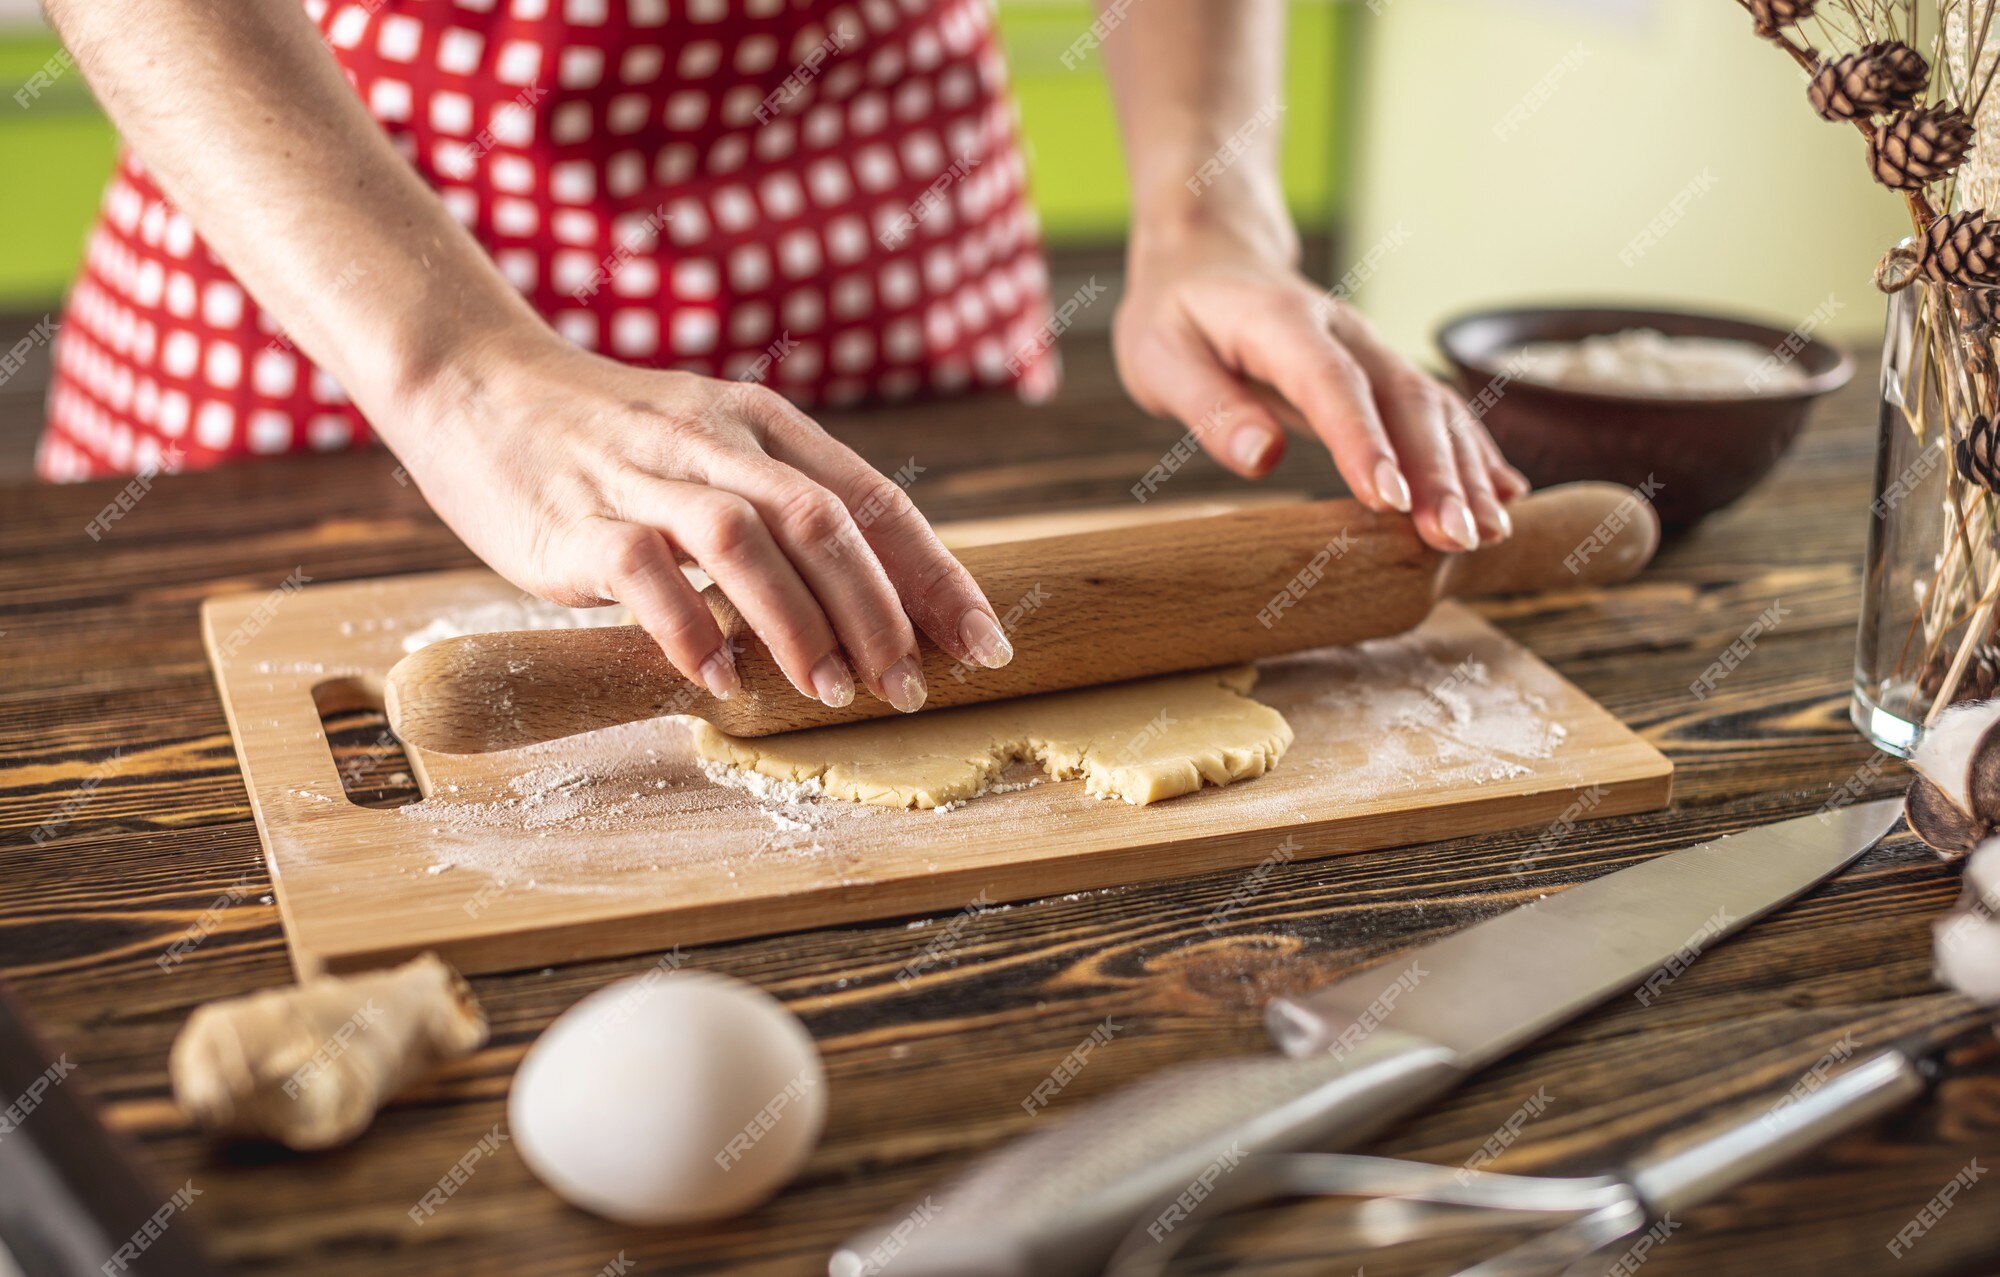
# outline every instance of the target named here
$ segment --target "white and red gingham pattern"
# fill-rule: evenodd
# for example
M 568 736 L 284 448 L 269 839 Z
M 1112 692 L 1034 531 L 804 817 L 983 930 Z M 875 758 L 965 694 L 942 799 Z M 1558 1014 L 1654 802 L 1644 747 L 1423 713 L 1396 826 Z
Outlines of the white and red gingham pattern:
M 808 407 L 1009 385 L 1035 396 L 1053 387 L 1055 366 L 1033 343 L 1047 312 L 1047 282 L 1010 95 L 985 0 L 309 0 L 305 5 L 377 122 L 510 280 L 566 338 L 626 361 L 725 377 L 758 376 Z M 58 481 L 368 442 L 370 430 L 335 382 L 292 347 L 128 153 L 112 178 L 60 331 L 39 473 Z

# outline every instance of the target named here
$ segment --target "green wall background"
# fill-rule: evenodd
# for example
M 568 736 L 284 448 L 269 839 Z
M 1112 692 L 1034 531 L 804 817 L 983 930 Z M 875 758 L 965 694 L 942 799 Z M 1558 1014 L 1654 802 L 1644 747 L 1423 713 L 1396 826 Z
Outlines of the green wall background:
M 1429 353 L 1433 326 L 1454 312 L 1501 303 L 1605 298 L 1752 313 L 1790 328 L 1834 296 L 1841 307 L 1823 331 L 1858 347 L 1879 340 L 1885 307 L 1870 278 L 1878 257 L 1911 230 L 1901 201 L 1869 178 L 1858 131 L 1819 120 L 1806 103 L 1804 76 L 1786 57 L 1756 37 L 1736 0 L 1393 0 L 1378 15 L 1360 7 L 1363 42 L 1348 258 L 1403 227 L 1407 237 L 1356 295 L 1387 337 L 1406 350 Z M 1630 264 L 1620 255 L 1705 170 L 1712 180 Z
M 60 50 L 46 32 L 17 30 L 0 38 L 0 174 L 7 174 L 7 198 L 0 198 L 0 306 L 45 307 L 58 298 L 74 269 L 114 154 L 116 137 L 89 97 L 80 74 L 69 70 L 24 110 L 12 95 Z M 1088 27 L 1093 13 L 1087 0 L 1002 0 L 999 21 L 1022 113 L 1035 194 L 1049 240 L 1059 246 L 1104 242 L 1122 234 L 1127 206 L 1124 176 L 1109 99 L 1094 53 L 1067 69 L 1061 57 Z M 1299 0 L 1293 8 L 1288 52 L 1284 152 L 1288 197 L 1303 225 L 1328 228 L 1337 214 L 1347 159 L 1342 123 L 1354 8 L 1322 0 Z
M 1052 243 L 1102 242 L 1123 236 L 1129 204 L 1124 167 L 1107 87 L 1094 51 L 1072 70 L 1063 67 L 1062 56 L 1090 24 L 1091 5 L 1063 0 L 1001 0 L 1000 26 L 1022 115 L 1036 203 Z M 1323 230 L 1331 227 L 1341 211 L 1340 193 L 1347 189 L 1354 33 L 1360 6 L 1323 0 L 1299 0 L 1289 6 L 1282 161 L 1288 201 L 1302 225 Z
M 52 37 L 16 35 L 0 39 L 0 174 L 5 174 L 6 197 L 0 199 L 0 305 L 46 306 L 59 296 L 80 258 L 83 237 L 96 208 L 115 152 L 115 135 L 97 110 L 78 72 L 67 70 L 25 108 L 14 100 L 15 92 L 60 51 Z

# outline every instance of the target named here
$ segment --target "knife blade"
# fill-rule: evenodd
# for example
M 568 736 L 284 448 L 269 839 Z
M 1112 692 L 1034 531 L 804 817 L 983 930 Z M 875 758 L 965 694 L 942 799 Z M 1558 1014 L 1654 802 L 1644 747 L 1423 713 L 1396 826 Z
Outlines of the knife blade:
M 1901 811 L 1901 799 L 1887 799 L 1762 826 L 1683 849 L 1576 886 L 1457 932 L 1418 950 L 1422 975 L 1404 981 L 1388 1015 L 1376 1010 L 1386 988 L 1378 966 L 1296 999 L 1279 999 L 1267 1006 L 1267 1025 L 1280 1047 L 1295 1058 L 1313 1053 L 1382 1021 L 1450 1048 L 1468 1069 L 1483 1066 L 1619 990 L 1637 985 L 1646 1003 L 1704 949 L 1843 868 L 1884 836 Z
M 1120 1241 L 1137 1227 L 1164 1238 L 1242 1161 L 1254 1153 L 1351 1147 L 1460 1083 L 1470 1073 L 1657 970 L 1675 974 L 1711 945 L 1839 871 L 1881 840 L 1898 819 L 1902 801 L 1892 798 L 1784 821 L 1675 851 L 1498 916 L 1304 996 L 1272 1003 L 1266 1017 L 1285 1056 L 1247 1056 L 1204 1061 L 1168 1069 L 1082 1108 L 1059 1123 L 990 1154 L 946 1186 L 852 1238 L 829 1260 L 830 1277 L 1075 1277 L 1098 1272 Z

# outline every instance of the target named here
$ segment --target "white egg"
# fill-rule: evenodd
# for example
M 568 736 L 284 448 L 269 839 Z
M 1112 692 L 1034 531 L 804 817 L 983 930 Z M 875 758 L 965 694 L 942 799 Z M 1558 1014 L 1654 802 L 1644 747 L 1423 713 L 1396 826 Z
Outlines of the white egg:
M 722 1218 L 755 1207 L 793 1177 L 816 1146 L 825 1118 L 824 1072 L 810 1033 L 775 999 L 741 980 L 680 970 L 658 970 L 610 985 L 584 999 L 556 1020 L 529 1050 L 515 1077 L 508 1104 L 511 1135 L 526 1164 L 553 1190 L 574 1205 L 622 1223 L 655 1224 Z

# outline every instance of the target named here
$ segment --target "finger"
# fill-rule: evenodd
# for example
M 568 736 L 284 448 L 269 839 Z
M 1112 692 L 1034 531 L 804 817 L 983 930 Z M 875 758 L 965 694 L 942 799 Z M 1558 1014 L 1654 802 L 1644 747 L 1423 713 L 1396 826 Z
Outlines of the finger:
M 1532 491 L 1532 483 L 1525 474 L 1508 462 L 1495 440 L 1480 420 L 1474 419 L 1475 434 L 1485 458 L 1489 474 L 1502 502 L 1510 502 Z
M 732 455 L 710 465 L 709 481 L 743 496 L 752 503 L 831 621 L 834 633 L 872 692 L 907 713 L 920 707 L 926 695 L 915 631 L 888 573 L 864 538 L 848 508 L 834 492 L 799 470 L 762 452 Z M 844 660 L 839 673 L 848 676 Z
M 1012 660 L 1013 649 L 995 610 L 973 577 L 943 544 L 904 489 L 922 470 L 913 456 L 904 468 L 908 473 L 900 483 L 877 470 L 786 402 L 781 408 L 769 407 L 763 414 L 763 441 L 770 455 L 821 484 L 844 503 L 864 556 L 878 563 L 904 612 L 942 649 L 962 664 L 998 668 Z
M 1450 437 L 1453 442 L 1459 475 L 1464 485 L 1473 520 L 1484 543 L 1496 543 L 1512 534 L 1512 521 L 1493 483 L 1488 460 L 1476 437 L 1478 427 L 1463 403 L 1450 389 L 1433 380 Z
M 1455 408 L 1461 410 L 1454 415 L 1455 430 L 1465 436 L 1472 444 L 1476 465 L 1484 474 L 1502 507 L 1526 493 L 1532 486 L 1523 474 L 1508 463 L 1480 417 L 1472 411 L 1461 396 L 1452 392 L 1450 399 Z
M 1445 551 L 1463 551 L 1476 547 L 1481 539 L 1460 462 L 1459 448 L 1452 434 L 1442 397 L 1426 377 L 1399 377 L 1385 369 L 1385 412 L 1413 482 L 1414 518 L 1426 542 Z
M 1480 541 L 1451 433 L 1442 388 L 1432 379 L 1421 374 L 1378 339 L 1364 319 L 1350 307 L 1338 305 L 1325 313 L 1331 330 L 1328 340 L 1345 347 L 1366 373 L 1413 491 L 1413 518 L 1424 541 L 1443 551 L 1473 549 Z
M 733 655 L 709 609 L 682 572 L 669 545 L 659 531 L 632 523 L 596 518 L 579 529 L 571 574 L 597 597 L 625 605 L 684 678 L 707 688 L 718 700 L 727 700 L 741 686 Z
M 1281 460 L 1285 443 L 1284 429 L 1267 406 L 1224 363 L 1196 332 L 1172 330 L 1135 339 L 1120 367 L 1142 371 L 1146 385 L 1141 407 L 1170 415 L 1186 425 L 1202 448 L 1233 472 L 1248 478 L 1263 477 Z
M 740 495 L 703 484 L 647 478 L 621 497 L 621 513 L 629 520 L 659 528 L 717 583 L 801 694 L 822 700 L 812 678 L 815 667 L 838 643 L 820 605 L 773 538 L 753 505 Z
M 1401 440 L 1392 440 L 1365 370 L 1355 356 L 1334 339 L 1306 308 L 1256 319 L 1246 332 L 1241 348 L 1233 352 L 1235 362 L 1279 391 L 1300 410 L 1315 435 L 1328 447 L 1336 466 L 1357 498 L 1374 510 L 1411 511 L 1410 459 L 1402 455 Z

